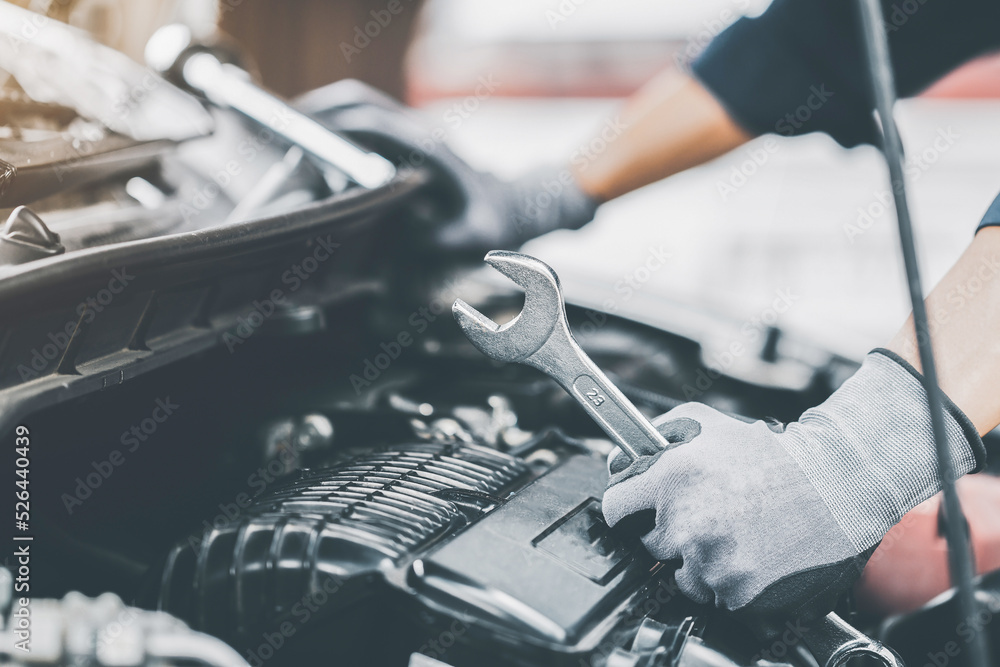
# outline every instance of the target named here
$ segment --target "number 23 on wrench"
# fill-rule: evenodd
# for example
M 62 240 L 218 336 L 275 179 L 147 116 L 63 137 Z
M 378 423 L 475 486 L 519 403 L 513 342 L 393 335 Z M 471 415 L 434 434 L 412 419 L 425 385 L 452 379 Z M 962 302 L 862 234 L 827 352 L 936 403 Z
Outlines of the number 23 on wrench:
M 631 459 L 653 454 L 669 446 L 664 438 L 592 361 L 575 341 L 567 322 L 564 302 L 558 277 L 550 267 L 536 258 L 510 251 L 491 251 L 484 260 L 525 290 L 524 308 L 514 319 L 500 326 L 460 299 L 452 306 L 458 323 L 473 345 L 484 354 L 499 361 L 526 364 L 544 372 L 555 380 L 580 403 L 590 416 Z

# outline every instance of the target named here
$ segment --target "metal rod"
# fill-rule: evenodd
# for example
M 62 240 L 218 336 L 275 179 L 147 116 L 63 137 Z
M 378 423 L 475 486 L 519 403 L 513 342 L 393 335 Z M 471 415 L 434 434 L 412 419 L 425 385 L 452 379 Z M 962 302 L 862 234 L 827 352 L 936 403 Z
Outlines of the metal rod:
M 903 147 L 893 115 L 895 88 L 882 10 L 878 0 L 858 0 L 869 71 L 883 136 L 883 152 L 888 166 L 909 293 L 912 305 L 917 344 L 933 431 L 942 486 L 951 582 L 957 588 L 958 608 L 962 618 L 957 620 L 971 627 L 970 621 L 978 613 L 974 593 L 974 570 L 967 526 L 955 485 L 956 478 L 949 451 L 945 426 L 943 398 L 938 383 L 911 222 L 905 190 Z M 982 631 L 972 628 L 975 633 L 968 647 L 969 663 L 976 667 L 989 667 L 988 651 Z
M 377 188 L 389 182 L 395 176 L 395 166 L 388 160 L 375 152 L 368 152 L 301 113 L 253 83 L 246 72 L 233 65 L 221 62 L 212 54 L 206 52 L 193 55 L 184 64 L 182 74 L 187 85 L 202 92 L 214 103 L 232 108 L 272 130 L 326 163 L 342 171 L 354 181 L 367 188 Z

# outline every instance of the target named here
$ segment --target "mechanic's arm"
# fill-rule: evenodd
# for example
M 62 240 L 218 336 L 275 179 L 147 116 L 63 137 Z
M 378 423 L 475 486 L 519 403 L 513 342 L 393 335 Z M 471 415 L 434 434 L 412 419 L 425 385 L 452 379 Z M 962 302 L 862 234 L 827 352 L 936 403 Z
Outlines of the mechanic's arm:
M 853 376 L 823 402 L 783 428 L 760 421 L 749 424 L 694 402 L 680 406 L 653 421 L 672 447 L 631 463 L 620 454 L 609 459 L 611 478 L 602 504 L 606 519 L 612 527 L 633 514 L 651 513 L 656 526 L 641 537 L 646 547 L 658 560 L 682 560 L 675 576 L 679 588 L 692 599 L 753 616 L 761 629 L 780 632 L 788 617 L 807 621 L 832 609 L 835 601 L 858 577 L 881 538 L 904 514 L 939 490 L 938 465 L 926 397 L 916 359 L 911 323 L 884 349 L 873 350 Z M 748 134 L 824 132 L 846 147 L 878 141 L 868 83 L 856 74 L 865 70 L 853 5 L 812 0 L 775 0 L 760 18 L 739 21 L 716 38 L 694 66 L 695 75 Z M 1000 279 L 993 263 L 1000 252 L 1000 231 L 983 227 L 964 255 L 928 300 L 946 409 L 945 426 L 953 468 L 959 476 L 983 468 L 986 454 L 980 436 L 1000 421 L 997 375 L 1000 370 Z M 1000 18 L 1000 3 L 971 2 L 930 4 L 889 35 L 898 94 L 911 96 L 960 63 L 995 46 L 997 34 L 983 26 Z M 983 222 L 1000 226 L 1000 197 Z
M 741 19 L 722 32 L 692 64 L 693 76 L 666 74 L 648 84 L 626 104 L 619 118 L 627 127 L 616 139 L 601 138 L 607 147 L 597 156 L 571 166 L 540 170 L 511 184 L 490 183 L 483 187 L 496 195 L 495 209 L 503 213 L 501 224 L 482 222 L 479 237 L 457 228 L 445 244 L 511 247 L 555 229 L 577 229 L 591 220 L 599 204 L 657 180 L 708 161 L 759 135 L 774 133 L 792 136 L 822 131 L 845 147 L 878 143 L 880 134 L 873 117 L 869 82 L 857 73 L 865 71 L 863 46 L 858 39 L 857 17 L 854 3 L 832 3 L 821 0 L 775 0 L 759 18 Z M 914 95 L 959 64 L 1000 45 L 995 26 L 1000 19 L 1000 3 L 981 0 L 930 4 L 908 18 L 905 27 L 888 32 L 897 90 L 901 97 Z
M 1000 423 L 1000 338 L 997 334 L 1000 330 L 1000 226 L 983 227 L 975 237 L 973 242 L 927 298 L 926 303 L 940 387 L 970 419 L 980 434 L 986 434 Z M 888 348 L 920 370 L 920 364 L 912 316 L 889 343 Z
M 625 128 L 621 135 L 607 142 L 607 148 L 591 160 L 575 162 L 573 168 L 575 178 L 585 192 L 598 201 L 607 201 L 643 186 L 709 161 L 749 141 L 753 136 L 739 127 L 712 94 L 696 78 L 669 71 L 649 82 L 625 104 L 618 119 Z
M 873 120 L 869 82 L 857 73 L 865 71 L 864 50 L 859 40 L 855 3 L 831 3 L 824 0 L 775 0 L 759 18 L 739 20 L 719 35 L 692 65 L 693 77 L 671 73 L 654 80 L 628 101 L 619 119 L 628 126 L 625 132 L 591 163 L 573 170 L 582 190 L 601 202 L 710 160 L 761 134 L 776 133 L 789 136 L 823 131 L 845 147 L 878 143 L 879 132 Z M 898 95 L 912 96 L 961 63 L 1000 45 L 994 26 L 1000 18 L 1000 4 L 983 0 L 965 0 L 928 6 L 888 33 Z M 927 50 L 927 44 L 936 44 L 932 56 Z
M 482 248 L 515 247 L 534 237 L 559 229 L 576 229 L 591 221 L 599 204 L 638 188 L 713 159 L 749 141 L 754 136 L 739 127 L 706 87 L 695 78 L 671 70 L 651 81 L 626 102 L 615 122 L 624 129 L 614 137 L 599 136 L 601 151 L 572 159 L 571 165 L 542 168 L 511 183 L 503 184 L 490 175 L 482 175 L 484 193 L 493 193 L 493 210 L 503 217 L 497 221 L 490 219 L 489 211 L 483 211 L 473 221 L 441 230 L 439 243 L 455 248 Z
M 886 348 L 869 353 L 859 370 L 825 401 L 782 429 L 761 421 L 746 424 L 699 403 L 684 404 L 653 421 L 672 447 L 657 455 L 630 462 L 618 452 L 609 459 L 611 478 L 603 502 L 604 515 L 613 527 L 628 516 L 651 511 L 656 525 L 641 540 L 656 559 L 684 561 L 675 576 L 680 589 L 692 599 L 748 614 L 766 634 L 781 627 L 782 619 L 797 618 L 806 622 L 831 610 L 838 595 L 857 579 L 869 557 L 887 531 L 908 512 L 940 489 L 936 451 L 911 318 Z M 1000 226 L 985 226 L 927 299 L 936 363 L 944 396 L 948 449 L 957 475 L 983 468 L 986 454 L 980 437 L 1000 423 L 1000 275 Z M 983 223 L 1000 225 L 1000 196 Z
M 625 128 L 614 137 L 599 136 L 602 151 L 574 158 L 571 164 L 542 168 L 508 184 L 489 174 L 482 174 L 468 185 L 479 189 L 481 199 L 490 202 L 490 206 L 468 212 L 462 220 L 437 231 L 437 243 L 458 250 L 484 250 L 518 246 L 530 239 L 557 229 L 577 229 L 592 220 L 598 205 L 645 185 L 706 162 L 750 140 L 753 136 L 739 127 L 706 87 L 695 78 L 670 71 L 651 81 L 628 101 L 616 119 L 616 125 Z

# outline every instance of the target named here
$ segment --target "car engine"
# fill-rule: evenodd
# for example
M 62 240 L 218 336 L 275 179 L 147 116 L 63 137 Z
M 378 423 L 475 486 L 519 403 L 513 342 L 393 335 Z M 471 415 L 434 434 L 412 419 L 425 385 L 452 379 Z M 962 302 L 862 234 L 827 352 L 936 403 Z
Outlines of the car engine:
M 845 599 L 837 615 L 765 639 L 725 611 L 686 600 L 672 579 L 676 563 L 655 563 L 632 533 L 609 530 L 600 511 L 612 443 L 555 381 L 532 369 L 493 362 L 470 345 L 448 312 L 459 296 L 500 323 L 520 312 L 524 296 L 484 274 L 476 258 L 418 247 L 420 232 L 477 204 L 468 168 L 442 144 L 420 149 L 421 128 L 395 102 L 353 80 L 338 82 L 293 103 L 318 123 L 394 163 L 395 173 L 384 185 L 362 186 L 337 169 L 318 166 L 285 136 L 203 96 L 196 98 L 157 78 L 157 96 L 191 112 L 197 123 L 168 137 L 152 138 L 132 127 L 102 128 L 63 100 L 37 102 L 13 81 L 4 84 L 0 203 L 7 218 L 0 242 L 0 434 L 20 448 L 15 466 L 30 472 L 30 513 L 14 555 L 0 567 L 0 662 L 18 665 L 211 665 L 222 667 L 297 665 L 592 665 L 596 667 L 838 666 L 858 657 L 899 665 L 875 634 L 903 654 L 933 632 L 941 603 L 883 626 Z M 588 302 L 570 299 L 567 318 L 583 349 L 649 418 L 692 399 L 753 419 L 791 420 L 829 395 L 858 365 L 764 324 L 740 363 L 721 370 L 708 353 L 733 322 L 663 301 L 610 315 Z M 981 581 L 983 595 L 999 599 L 996 577 Z M 137 98 L 132 120 L 154 123 Z M 19 652 L 30 633 L 33 653 Z

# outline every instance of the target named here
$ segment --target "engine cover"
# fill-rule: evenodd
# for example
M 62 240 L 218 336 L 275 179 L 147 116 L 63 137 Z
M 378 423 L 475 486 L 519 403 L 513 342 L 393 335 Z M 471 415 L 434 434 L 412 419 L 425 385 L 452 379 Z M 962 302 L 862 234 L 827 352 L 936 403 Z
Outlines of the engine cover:
M 304 471 L 299 477 L 260 497 L 233 524 L 209 530 L 173 548 L 158 580 L 158 606 L 184 619 L 198 629 L 226 639 L 253 660 L 269 634 L 285 627 L 289 642 L 336 642 L 336 649 L 378 665 L 418 650 L 438 658 L 447 647 L 450 664 L 555 664 L 619 647 L 618 633 L 633 634 L 651 608 L 642 604 L 656 597 L 658 610 L 671 595 L 659 577 L 659 567 L 640 549 L 633 549 L 609 532 L 601 513 L 600 499 L 608 477 L 602 458 L 574 453 L 540 469 L 522 459 L 475 445 L 413 444 L 365 452 L 325 468 Z M 393 628 L 393 649 L 372 646 L 370 633 L 359 628 Z M 446 648 L 433 641 L 448 636 Z

